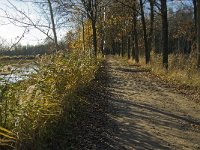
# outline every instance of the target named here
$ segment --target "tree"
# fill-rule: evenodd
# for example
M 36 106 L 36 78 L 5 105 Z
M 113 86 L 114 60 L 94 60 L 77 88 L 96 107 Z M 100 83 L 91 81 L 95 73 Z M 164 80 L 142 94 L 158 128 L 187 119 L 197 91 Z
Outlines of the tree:
M 136 4 L 134 4 L 134 8 L 135 8 L 133 12 L 133 26 L 132 37 L 134 44 L 132 53 L 132 57 L 135 59 L 136 63 L 139 63 L 139 54 L 138 43 L 138 39 L 137 24 L 137 17 Z
M 162 43 L 163 59 L 163 65 L 167 70 L 168 68 L 168 25 L 167 10 L 167 1 L 165 0 L 161 0 L 161 10 L 162 26 Z
M 197 30 L 197 1 L 199 0 L 195 1 L 197 0 L 191 0 L 193 1 L 194 13 L 194 18 L 195 26 L 195 30 Z
M 139 60 L 139 56 L 138 39 L 138 27 L 139 29 L 138 22 L 138 13 L 139 15 L 138 8 L 138 1 L 126 0 L 127 1 L 121 0 L 114 0 L 117 2 L 123 6 L 121 7 L 126 7 L 125 11 L 126 10 L 130 10 L 129 11 L 124 13 L 123 16 L 123 18 L 127 20 L 128 19 L 124 16 L 132 17 L 131 18 L 130 24 L 131 23 L 127 30 L 131 30 L 127 32 L 129 33 L 128 34 L 131 34 L 132 44 L 132 59 L 136 59 L 135 60 L 138 64 Z M 129 41 L 130 36 L 128 35 L 128 59 L 130 56 L 129 57 L 130 53 L 129 55 L 130 52 L 129 48 L 130 44 Z M 124 11 L 120 11 L 120 13 L 122 12 Z M 120 22 L 122 22 L 121 20 Z
M 97 56 L 97 30 L 96 26 L 97 20 L 97 14 L 98 12 L 97 7 L 98 3 L 97 5 L 97 0 L 81 0 L 82 2 L 88 17 L 91 21 L 92 25 L 93 37 L 93 41 L 94 55 Z
M 130 54 L 131 49 L 130 44 L 131 38 L 132 37 L 128 36 L 128 59 L 132 58 L 131 57 L 131 52 Z
M 54 39 L 56 50 L 57 52 L 59 50 L 58 45 L 58 43 L 56 31 L 56 26 L 55 25 L 53 12 L 51 0 L 48 0 L 49 9 L 51 18 L 52 28 L 53 33 L 54 37 Z
M 198 62 L 197 67 L 200 68 L 200 1 L 198 0 L 196 1 L 197 7 L 197 53 L 198 57 L 197 55 L 198 59 Z
M 149 47 L 148 47 L 150 51 L 152 48 L 152 40 L 153 36 L 154 24 L 154 8 L 155 0 L 149 0 L 150 8 L 150 29 L 149 33 L 148 42 L 149 46 L 148 44 Z
M 146 23 L 144 13 L 144 2 L 141 0 L 140 1 L 140 6 L 141 14 L 141 18 L 143 30 L 143 37 L 144 41 L 145 51 L 146 64 L 148 64 L 150 61 L 150 51 L 148 47 L 147 32 L 146 27 Z
M 38 11 L 41 11 L 41 16 L 37 18 L 37 19 L 33 17 L 33 18 L 27 13 L 30 11 L 26 12 L 24 8 L 24 10 L 22 10 L 15 5 L 14 1 L 10 1 L 6 2 L 9 4 L 9 9 L 13 9 L 15 13 L 14 15 L 9 11 L 2 9 L 0 10 L 4 12 L 5 13 L 1 17 L 9 20 L 9 23 L 11 23 L 19 27 L 20 27 L 28 29 L 30 28 L 34 28 L 38 30 L 42 33 L 46 35 L 48 38 L 54 42 L 54 45 L 56 49 L 57 52 L 58 50 L 58 43 L 56 30 L 58 27 L 58 23 L 55 23 L 55 19 L 57 20 L 59 19 L 55 17 L 55 13 L 56 9 L 55 9 L 51 6 L 56 2 L 49 0 L 34 0 L 26 1 L 21 0 L 18 2 L 25 3 L 30 3 L 37 7 L 35 7 L 37 11 L 34 12 L 39 13 Z M 52 36 L 48 33 L 53 33 L 53 38 Z M 53 32 L 48 32 L 51 31 Z

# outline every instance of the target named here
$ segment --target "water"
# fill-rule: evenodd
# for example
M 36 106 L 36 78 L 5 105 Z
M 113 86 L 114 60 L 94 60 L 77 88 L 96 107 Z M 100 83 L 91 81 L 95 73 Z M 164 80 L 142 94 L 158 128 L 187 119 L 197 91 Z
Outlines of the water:
M 0 84 L 7 83 L 15 83 L 19 81 L 24 80 L 28 78 L 28 74 L 29 75 L 33 73 L 37 73 L 36 72 L 37 67 L 32 65 L 28 66 L 20 67 L 19 68 L 13 67 L 12 68 L 11 74 L 0 74 Z

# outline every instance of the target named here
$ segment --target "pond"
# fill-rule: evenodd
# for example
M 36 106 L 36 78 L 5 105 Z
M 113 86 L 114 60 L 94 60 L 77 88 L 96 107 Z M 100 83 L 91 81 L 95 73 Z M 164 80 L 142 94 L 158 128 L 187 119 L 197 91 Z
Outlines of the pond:
M 0 72 L 0 84 L 9 83 L 15 83 L 19 81 L 24 80 L 28 78 L 28 74 L 29 75 L 32 73 L 36 73 L 37 66 L 33 65 L 32 65 L 28 64 L 30 65 L 18 67 L 14 66 L 16 67 L 12 66 L 9 66 L 9 70 L 8 68 L 7 71 L 6 71 L 2 69 L 3 71 Z M 5 69 L 5 66 L 4 67 Z

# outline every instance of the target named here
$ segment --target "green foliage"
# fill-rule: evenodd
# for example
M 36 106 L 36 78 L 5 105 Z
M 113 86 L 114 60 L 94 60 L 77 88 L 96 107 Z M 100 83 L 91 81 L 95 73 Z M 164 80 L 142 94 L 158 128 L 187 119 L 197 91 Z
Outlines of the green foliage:
M 58 121 L 63 114 L 66 109 L 73 109 L 72 101 L 74 101 L 73 97 L 78 89 L 82 88 L 89 84 L 92 79 L 94 79 L 98 64 L 97 60 L 89 57 L 88 52 L 76 51 L 67 54 L 59 51 L 56 55 L 44 56 L 37 61 L 38 71 L 36 74 L 32 74 L 29 79 L 16 84 L 8 85 L 6 92 L 3 93 L 1 103 L 1 122 L 0 126 L 8 129 L 17 135 L 16 141 L 10 145 L 16 144 L 14 147 L 20 147 L 20 145 L 26 141 L 34 142 L 34 140 L 39 138 L 46 133 L 45 135 L 52 135 L 48 128 L 48 125 L 53 124 Z M 2 142 L 7 136 L 2 135 Z M 0 145 L 4 144 L 3 141 Z

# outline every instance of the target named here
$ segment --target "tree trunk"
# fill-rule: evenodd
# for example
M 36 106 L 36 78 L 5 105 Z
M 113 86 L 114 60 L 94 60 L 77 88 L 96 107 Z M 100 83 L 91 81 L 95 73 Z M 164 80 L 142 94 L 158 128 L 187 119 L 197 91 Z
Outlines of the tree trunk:
M 104 38 L 103 31 L 100 32 L 102 32 L 101 35 L 100 48 L 102 54 L 104 54 Z
M 197 4 L 196 0 L 193 0 L 194 13 L 194 17 L 195 27 L 195 31 L 197 31 Z M 199 0 L 197 0 L 197 1 L 198 1 Z
M 92 24 L 93 38 L 93 44 L 94 52 L 94 56 L 97 57 L 97 39 L 96 26 L 96 21 L 92 19 Z
M 101 23 L 100 28 L 100 50 L 103 55 L 104 53 L 104 32 L 103 29 L 104 31 L 103 26 Z
M 82 16 L 82 36 L 83 44 L 82 42 L 83 46 L 83 51 L 85 51 L 85 28 L 84 24 L 83 15 Z
M 54 19 L 53 11 L 51 2 L 52 1 L 48 0 L 49 9 L 51 17 L 52 27 L 54 37 L 54 41 L 56 49 L 57 52 L 59 50 L 58 45 L 57 37 L 55 24 Z
M 180 37 L 178 37 L 178 53 L 181 53 L 181 46 L 180 41 Z
M 115 44 L 113 39 L 112 44 L 112 55 L 115 55 Z
M 130 41 L 131 39 L 130 38 L 132 37 L 128 36 L 128 58 L 129 60 L 131 56 L 130 52 L 131 54 L 130 47 Z
M 197 3 L 197 53 L 198 57 L 197 55 L 198 59 L 198 63 L 197 66 L 200 70 L 200 1 L 198 0 L 197 0 L 196 5 Z
M 151 52 L 152 48 L 152 40 L 153 36 L 154 22 L 154 6 L 155 0 L 149 0 L 150 6 L 150 26 L 149 37 L 148 41 L 149 45 L 149 47 L 148 47 Z
M 139 56 L 138 41 L 137 26 L 137 15 L 135 10 L 134 9 L 133 20 L 133 29 L 132 36 L 134 44 L 134 51 L 132 51 L 132 56 L 135 60 L 136 63 L 139 63 Z
M 120 56 L 120 42 L 117 42 L 117 44 L 118 56 Z
M 102 10 L 100 7 L 100 12 L 104 12 L 100 14 L 100 18 L 102 21 L 101 20 L 99 28 L 100 34 L 99 32 L 100 40 L 100 50 L 103 55 L 104 55 L 104 35 L 105 21 L 106 18 L 105 17 L 106 11 L 105 13 L 105 8 L 104 6 Z
M 140 4 L 141 14 L 141 18 L 143 30 L 143 36 L 144 40 L 145 52 L 146 63 L 147 65 L 150 61 L 150 51 L 148 47 L 147 32 L 146 27 L 145 16 L 144 15 L 143 2 L 144 1 L 140 0 Z
M 132 16 L 132 32 L 131 31 L 132 43 L 133 43 L 133 46 L 132 46 L 132 53 L 131 52 L 132 60 L 134 60 L 135 59 L 135 44 L 134 43 L 135 42 L 135 38 L 134 38 L 134 23 L 135 23 L 135 19 L 134 19 L 134 12 L 133 12 L 133 16 Z M 134 11 L 134 10 L 133 10 Z
M 166 0 L 161 0 L 161 7 L 162 23 L 162 38 L 163 54 L 163 65 L 167 70 L 168 68 L 168 26 L 167 11 L 167 4 Z
M 121 42 L 122 40 L 121 45 L 121 56 L 124 57 L 124 36 L 122 34 Z

